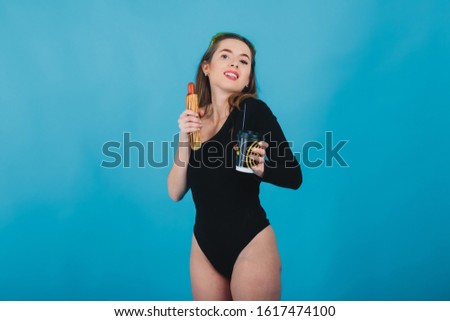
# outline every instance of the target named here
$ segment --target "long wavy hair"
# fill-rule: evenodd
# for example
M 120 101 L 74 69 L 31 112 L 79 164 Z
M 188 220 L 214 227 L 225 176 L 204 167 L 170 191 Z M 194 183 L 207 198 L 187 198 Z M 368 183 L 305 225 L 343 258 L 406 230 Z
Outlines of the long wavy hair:
M 208 107 L 211 103 L 211 89 L 208 77 L 204 75 L 202 67 L 204 63 L 210 63 L 213 56 L 222 40 L 229 39 L 236 39 L 242 41 L 250 48 L 251 54 L 251 68 L 248 86 L 243 88 L 242 92 L 231 94 L 228 99 L 228 103 L 230 108 L 229 112 L 231 112 L 233 108 L 239 108 L 240 102 L 249 97 L 257 97 L 255 69 L 255 59 L 256 51 L 253 45 L 249 40 L 242 36 L 234 33 L 217 33 L 212 39 L 208 48 L 204 54 L 198 66 L 196 77 L 196 87 L 199 100 L 199 106 L 204 107 L 206 106 L 205 115 L 209 112 Z

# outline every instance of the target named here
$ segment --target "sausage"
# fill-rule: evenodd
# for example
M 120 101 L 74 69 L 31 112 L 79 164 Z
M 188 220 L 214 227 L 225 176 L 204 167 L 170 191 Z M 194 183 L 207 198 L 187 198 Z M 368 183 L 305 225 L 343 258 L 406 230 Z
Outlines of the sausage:
M 199 111 L 198 104 L 198 96 L 195 92 L 195 87 L 194 83 L 190 82 L 188 85 L 188 93 L 186 97 L 186 108 L 193 111 L 196 113 L 200 112 Z M 197 132 L 193 132 L 189 133 L 189 138 L 191 149 L 196 150 L 200 148 L 201 146 L 201 142 L 200 131 L 195 131 Z

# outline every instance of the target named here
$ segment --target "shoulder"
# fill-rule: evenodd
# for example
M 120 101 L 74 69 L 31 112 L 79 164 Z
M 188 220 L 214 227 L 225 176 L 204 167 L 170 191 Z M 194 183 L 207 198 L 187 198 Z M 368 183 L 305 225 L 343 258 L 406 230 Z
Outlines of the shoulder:
M 240 126 L 245 126 L 245 128 L 249 130 L 253 130 L 258 132 L 265 133 L 272 129 L 277 120 L 271 110 L 265 102 L 259 99 L 250 97 L 252 98 L 247 98 L 242 101 L 239 106 L 239 112 L 236 113 L 236 123 Z
M 274 116 L 271 109 L 269 107 L 264 101 L 256 98 L 250 97 L 251 98 L 247 98 L 241 102 L 240 106 L 241 112 L 244 112 L 244 108 L 250 114 L 257 114 L 263 116 Z

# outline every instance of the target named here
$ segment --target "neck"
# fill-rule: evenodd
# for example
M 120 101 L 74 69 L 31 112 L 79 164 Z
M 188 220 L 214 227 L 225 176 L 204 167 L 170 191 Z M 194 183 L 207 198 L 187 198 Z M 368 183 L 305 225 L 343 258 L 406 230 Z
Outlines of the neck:
M 228 98 L 230 94 L 220 91 L 215 90 L 217 91 L 212 91 L 211 96 L 211 117 L 213 121 L 219 121 L 227 117 L 229 113 L 229 109 Z

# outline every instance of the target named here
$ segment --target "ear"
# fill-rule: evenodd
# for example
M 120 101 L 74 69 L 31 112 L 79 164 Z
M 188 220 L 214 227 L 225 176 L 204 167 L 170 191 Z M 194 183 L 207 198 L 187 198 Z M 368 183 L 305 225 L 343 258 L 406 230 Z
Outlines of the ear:
M 204 74 L 207 73 L 209 73 L 209 63 L 205 62 L 203 62 L 202 65 L 202 70 Z

